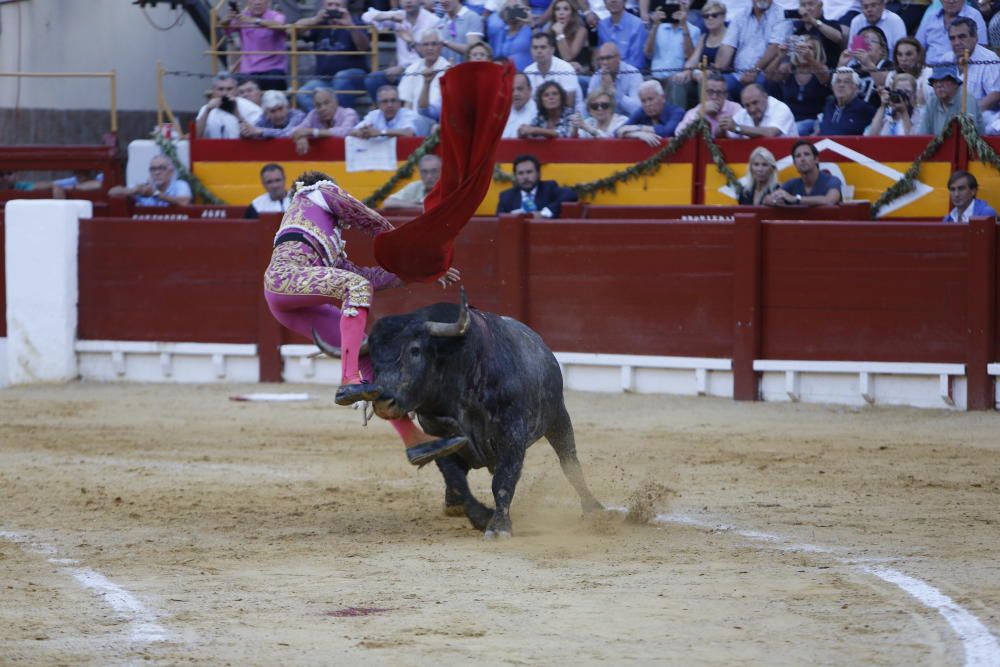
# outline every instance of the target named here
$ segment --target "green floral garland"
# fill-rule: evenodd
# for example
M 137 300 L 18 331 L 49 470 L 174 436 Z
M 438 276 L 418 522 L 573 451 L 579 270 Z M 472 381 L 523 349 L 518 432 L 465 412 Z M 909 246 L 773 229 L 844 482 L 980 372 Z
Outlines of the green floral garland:
M 968 146 L 980 162 L 988 164 L 998 171 L 1000 171 L 1000 156 L 982 137 L 976 129 L 972 117 L 968 115 L 960 115 L 958 118 L 960 131 Z
M 923 162 L 930 158 L 939 148 L 947 137 L 951 135 L 953 128 L 953 123 L 949 122 L 936 137 L 932 139 L 905 173 L 902 178 L 887 189 L 872 205 L 871 214 L 873 219 L 877 217 L 880 210 L 888 204 L 900 197 L 913 190 Z M 959 115 L 958 117 L 960 125 L 963 117 L 971 121 L 968 116 Z
M 415 167 L 422 158 L 434 150 L 440 141 L 440 130 L 438 125 L 430 134 L 389 179 L 389 180 L 363 201 L 364 204 L 375 209 L 395 188 L 400 181 L 411 177 Z
M 710 125 L 702 120 L 700 126 L 702 137 L 708 147 L 710 154 L 717 169 L 726 179 L 728 185 L 734 189 L 738 201 L 743 196 L 744 192 L 743 186 L 738 180 L 735 174 L 729 166 L 721 149 L 715 141 Z
M 224 204 L 224 202 L 216 196 L 192 173 L 186 167 L 178 158 L 173 142 L 163 137 L 161 130 L 158 126 L 153 133 L 153 138 L 163 154 L 171 160 L 178 178 L 188 183 L 194 196 L 204 203 L 213 204 Z

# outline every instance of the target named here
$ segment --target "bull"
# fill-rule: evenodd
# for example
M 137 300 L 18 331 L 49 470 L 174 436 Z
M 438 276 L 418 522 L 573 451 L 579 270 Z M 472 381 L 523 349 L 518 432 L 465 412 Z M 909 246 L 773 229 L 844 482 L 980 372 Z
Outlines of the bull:
M 562 376 L 556 357 L 536 332 L 515 319 L 470 308 L 463 288 L 460 304 L 439 303 L 405 314 L 378 319 L 369 336 L 369 347 L 375 375 L 374 381 L 383 394 L 373 404 L 377 415 L 390 420 L 415 412 L 424 432 L 442 438 L 465 436 L 469 443 L 456 453 L 436 461 L 446 481 L 446 508 L 462 508 L 474 527 L 488 538 L 512 536 L 510 508 L 528 447 L 544 436 L 557 454 L 563 472 L 578 494 L 585 514 L 604 508 L 587 487 L 576 450 L 573 426 L 564 401 Z M 495 509 L 490 509 L 476 499 L 468 487 L 467 471 L 484 467 L 491 471 Z

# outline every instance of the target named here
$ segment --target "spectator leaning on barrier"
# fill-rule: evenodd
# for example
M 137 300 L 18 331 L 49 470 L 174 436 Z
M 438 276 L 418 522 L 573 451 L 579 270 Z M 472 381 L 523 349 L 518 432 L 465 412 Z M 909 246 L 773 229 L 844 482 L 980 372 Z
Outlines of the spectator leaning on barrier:
M 750 138 L 788 136 L 798 136 L 794 115 L 786 104 L 775 98 L 769 96 L 763 86 L 752 82 L 744 88 L 741 94 L 742 108 L 731 117 L 720 118 L 720 126 L 727 131 L 730 138 Z
M 441 36 L 444 49 L 442 54 L 449 62 L 456 64 L 464 61 L 469 47 L 485 38 L 485 31 L 482 17 L 474 11 L 463 5 L 460 0 L 441 0 L 445 12 L 438 22 L 437 29 Z
M 286 31 L 286 18 L 284 14 L 268 8 L 269 0 L 246 0 L 245 9 L 240 13 L 231 12 L 229 16 L 223 20 L 223 26 L 227 28 L 227 33 L 237 29 L 240 36 L 241 52 L 270 51 L 287 52 L 288 42 Z M 254 79 L 262 89 L 284 90 L 287 86 L 288 60 L 287 53 L 263 54 L 246 53 L 239 58 L 240 67 L 239 73 Z M 232 0 L 229 4 L 231 10 L 237 4 Z
M 859 97 L 860 78 L 854 70 L 848 67 L 841 67 L 835 71 L 832 81 L 833 94 L 827 101 L 816 134 L 825 136 L 848 135 L 862 135 L 875 114 L 875 109 Z
M 330 89 L 320 88 L 313 91 L 313 102 L 314 108 L 292 132 L 291 137 L 296 141 L 296 152 L 300 155 L 306 154 L 309 150 L 309 140 L 332 137 L 345 137 L 358 125 L 358 113 L 353 109 L 340 106 L 336 97 Z
M 376 99 L 378 89 L 383 86 L 397 83 L 402 73 L 407 66 L 421 59 L 416 47 L 417 36 L 429 29 L 435 28 L 439 20 L 435 14 L 422 6 L 420 0 L 400 0 L 398 10 L 380 11 L 370 8 L 360 17 L 365 23 L 374 24 L 381 30 L 392 30 L 395 35 L 395 62 L 390 66 L 371 73 L 365 80 L 365 86 L 372 100 Z
M 590 79 L 588 87 L 588 94 L 600 91 L 609 91 L 613 93 L 616 105 L 616 111 L 628 116 L 640 108 L 638 90 L 643 81 L 643 76 L 636 68 L 629 64 L 622 62 L 617 46 L 611 41 L 601 46 L 597 52 L 597 62 L 598 70 Z
M 949 214 L 945 217 L 944 222 L 951 223 L 968 223 L 972 217 L 990 217 L 997 218 L 997 212 L 986 202 L 977 198 L 978 190 L 978 182 L 973 175 L 965 171 L 954 171 L 949 179 L 948 186 L 950 201 L 953 207 Z
M 525 73 L 517 73 L 514 78 L 512 96 L 512 106 L 508 120 L 501 137 L 506 139 L 517 138 L 520 127 L 530 125 L 538 115 L 537 106 L 533 98 L 531 82 Z
M 710 125 L 713 135 L 717 137 L 727 136 L 719 121 L 723 118 L 731 118 L 742 109 L 740 105 L 728 99 L 728 91 L 725 77 L 717 72 L 710 72 L 705 85 L 705 102 L 687 111 L 675 130 L 676 135 L 680 135 L 688 125 L 697 121 L 701 115 L 702 108 L 704 105 L 704 119 Z
M 792 47 L 787 58 L 774 59 L 765 70 L 768 91 L 776 97 L 785 101 L 794 114 L 798 135 L 810 135 L 814 133 L 826 99 L 830 93 L 829 85 L 830 75 L 825 63 L 825 54 L 816 38 L 812 36 L 797 36 L 790 45 Z M 788 47 L 781 45 L 779 49 L 783 54 Z
M 905 136 L 915 134 L 922 122 L 923 106 L 914 106 L 913 101 L 916 95 L 917 83 L 911 74 L 901 73 L 894 76 L 893 88 L 884 88 L 880 90 L 881 105 L 876 112 L 870 125 L 865 131 L 865 135 L 872 136 Z
M 501 192 L 498 197 L 497 215 L 504 213 L 524 213 L 536 218 L 559 218 L 561 214 L 561 204 L 568 201 L 577 201 L 577 195 L 568 189 L 560 187 L 555 180 L 542 181 L 540 161 L 532 155 L 522 155 L 515 158 L 512 164 L 516 186 Z
M 571 124 L 576 130 L 574 135 L 578 138 L 614 138 L 618 129 L 624 125 L 628 120 L 626 116 L 615 113 L 614 93 L 604 90 L 598 90 L 589 94 L 586 103 L 588 114 L 585 118 L 575 113 L 571 118 Z
M 896 14 L 886 9 L 886 0 L 861 0 L 861 7 L 862 13 L 854 18 L 851 23 L 848 35 L 848 44 L 850 45 L 852 39 L 859 34 L 861 29 L 870 26 L 878 27 L 885 36 L 887 43 L 887 52 L 890 53 L 898 40 L 907 35 L 906 27 L 902 19 Z
M 163 155 L 157 155 L 152 158 L 149 167 L 150 180 L 134 187 L 119 186 L 111 187 L 107 193 L 111 196 L 119 196 L 124 195 L 133 197 L 137 205 L 144 206 L 188 205 L 192 199 L 192 193 L 188 183 L 176 177 L 174 167 L 170 159 Z
M 196 130 L 198 137 L 213 139 L 235 139 L 240 137 L 241 122 L 250 125 L 255 125 L 262 115 L 262 110 L 255 104 L 244 98 L 234 96 L 237 85 L 236 79 L 227 72 L 223 71 L 214 76 L 212 96 L 208 103 L 201 107 L 196 118 Z
M 923 120 L 917 133 L 921 134 L 938 135 L 951 120 L 961 112 L 962 102 L 960 91 L 962 84 L 962 80 L 955 65 L 943 65 L 934 68 L 930 81 L 935 93 L 935 98 L 926 104 Z M 972 116 L 974 124 L 978 132 L 983 133 L 982 117 L 977 104 L 970 99 L 965 111 Z
M 662 138 L 672 136 L 684 115 L 684 110 L 679 107 L 667 103 L 661 84 L 655 80 L 648 80 L 639 87 L 639 95 L 641 107 L 629 117 L 628 122 L 618 130 L 618 136 L 624 138 L 633 138 L 643 141 L 649 145 L 654 146 L 662 142 Z
M 818 151 L 812 143 L 804 140 L 795 143 L 791 152 L 794 164 L 800 176 L 792 179 L 763 199 L 767 205 L 781 206 L 796 205 L 812 206 L 833 205 L 841 203 L 843 185 L 839 179 L 819 169 Z
M 1000 58 L 989 49 L 978 43 L 977 27 L 974 21 L 964 16 L 953 20 L 949 30 L 949 36 L 953 52 L 951 61 L 961 62 L 967 52 L 973 64 L 969 64 L 965 83 L 965 92 L 969 97 L 968 103 L 978 105 L 982 115 L 984 125 L 988 125 L 998 116 L 997 111 L 1000 107 Z
M 574 109 L 569 104 L 568 96 L 559 84 L 553 81 L 546 81 L 536 89 L 535 98 L 538 114 L 530 125 L 521 126 L 518 130 L 518 137 L 523 138 L 563 138 L 572 136 L 574 128 L 571 123 L 571 119 L 574 114 Z
M 421 207 L 426 196 L 440 180 L 442 160 L 437 155 L 427 154 L 422 157 L 418 163 L 419 179 L 405 186 L 400 190 L 389 195 L 383 203 L 383 208 L 412 208 Z
M 347 0 L 323 0 L 319 5 L 317 14 L 296 21 L 297 28 L 312 28 L 302 33 L 302 38 L 313 43 L 313 50 L 332 53 L 329 55 L 317 55 L 313 77 L 300 87 L 296 100 L 299 107 L 307 111 L 312 109 L 311 92 L 318 88 L 329 88 L 336 91 L 339 104 L 344 107 L 353 106 L 361 93 L 340 92 L 348 90 L 363 91 L 370 60 L 369 55 L 338 53 L 352 51 L 369 51 L 371 47 L 368 30 L 347 27 L 364 25 L 347 10 Z
M 936 65 L 951 60 L 952 50 L 949 35 L 949 29 L 953 20 L 960 17 L 971 18 L 976 24 L 981 43 L 985 44 L 986 34 L 986 26 L 981 14 L 978 10 L 970 6 L 963 0 L 940 0 L 940 8 L 933 5 L 926 11 L 916 32 L 915 37 L 924 47 L 927 64 Z
M 616 44 L 623 60 L 640 70 L 644 70 L 647 66 L 647 59 L 643 50 L 646 40 L 646 29 L 641 19 L 625 10 L 625 0 L 605 0 L 605 5 L 610 15 L 599 22 L 597 27 L 598 41 L 599 46 L 612 41 Z
M 721 71 L 737 70 L 726 75 L 731 99 L 737 99 L 743 86 L 752 82 L 764 83 L 763 71 L 773 58 L 778 57 L 777 45 L 786 43 L 793 27 L 791 21 L 784 19 L 784 10 L 770 0 L 754 0 L 751 10 L 742 9 L 734 14 L 716 58 L 715 67 Z
M 777 163 L 774 154 L 763 146 L 759 146 L 750 153 L 746 174 L 738 180 L 741 186 L 741 193 L 738 198 L 738 205 L 761 205 L 765 203 L 765 199 L 779 188 Z
M 263 115 L 254 126 L 241 122 L 241 137 L 249 139 L 266 139 L 290 136 L 295 128 L 299 126 L 305 118 L 305 114 L 301 110 L 291 109 L 285 95 L 279 91 L 269 90 L 262 95 Z
M 687 108 L 688 88 L 685 82 L 673 83 L 673 75 L 681 68 L 694 49 L 701 36 L 701 30 L 688 20 L 687 0 L 680 0 L 680 10 L 667 17 L 662 7 L 658 7 L 650 16 L 652 24 L 644 44 L 644 55 L 651 60 L 651 77 L 664 82 L 664 88 L 669 91 L 668 99 L 674 104 L 683 108 Z
M 537 90 L 544 82 L 551 81 L 558 83 L 568 96 L 570 106 L 578 111 L 582 111 L 583 101 L 583 95 L 575 70 L 572 65 L 555 56 L 555 40 L 551 33 L 541 32 L 535 32 L 531 39 L 531 56 L 534 62 L 523 70 L 528 77 L 533 90 Z
M 276 163 L 268 163 L 261 168 L 260 175 L 261 182 L 265 189 L 264 193 L 255 198 L 247 208 L 244 214 L 244 218 L 251 219 L 259 218 L 261 213 L 284 213 L 290 201 L 284 169 Z
M 417 128 L 420 121 L 419 117 L 413 110 L 401 108 L 401 102 L 396 87 L 387 85 L 379 89 L 376 94 L 377 108 L 369 112 L 357 127 L 351 131 L 348 135 L 363 138 L 388 137 L 405 137 L 417 135 Z

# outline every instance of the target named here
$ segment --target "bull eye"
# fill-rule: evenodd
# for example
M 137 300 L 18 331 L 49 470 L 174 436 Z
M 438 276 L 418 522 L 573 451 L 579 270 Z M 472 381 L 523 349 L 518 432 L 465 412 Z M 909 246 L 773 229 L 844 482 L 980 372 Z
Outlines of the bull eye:
M 420 346 L 416 345 L 412 345 L 409 349 L 409 353 L 411 357 L 417 358 L 421 356 L 421 350 Z

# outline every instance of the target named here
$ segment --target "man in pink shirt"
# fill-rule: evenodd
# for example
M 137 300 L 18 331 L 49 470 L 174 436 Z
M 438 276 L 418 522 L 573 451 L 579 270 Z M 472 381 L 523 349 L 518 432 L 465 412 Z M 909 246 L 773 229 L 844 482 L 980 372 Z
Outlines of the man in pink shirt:
M 731 117 L 742 107 L 737 103 L 727 99 L 728 90 L 724 75 L 714 72 L 709 74 L 705 85 L 706 91 L 704 106 L 704 117 L 711 127 L 713 136 L 724 137 L 726 132 L 721 129 L 719 120 L 723 117 Z M 703 104 L 699 104 L 686 112 L 683 118 L 675 130 L 675 136 L 680 134 L 700 117 Z
M 274 51 L 287 52 L 286 18 L 282 13 L 268 8 L 269 0 L 246 0 L 244 11 L 237 13 L 232 10 L 239 6 L 232 0 L 228 3 L 232 14 L 222 22 L 228 33 L 238 31 L 240 38 L 240 50 L 245 52 L 262 51 Z M 287 89 L 288 57 L 284 52 L 275 54 L 244 54 L 239 59 L 239 72 L 246 78 L 253 78 L 262 90 L 283 90 Z
M 313 97 L 314 108 L 306 116 L 302 123 L 292 131 L 291 136 L 295 141 L 297 154 L 304 155 L 309 151 L 309 140 L 330 137 L 344 137 L 359 123 L 359 116 L 353 108 L 339 106 L 337 97 L 331 89 L 324 88 L 314 90 Z

